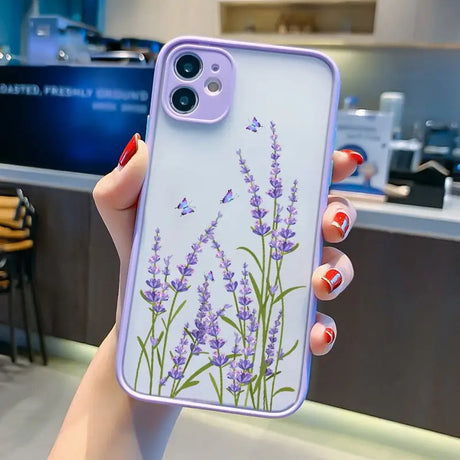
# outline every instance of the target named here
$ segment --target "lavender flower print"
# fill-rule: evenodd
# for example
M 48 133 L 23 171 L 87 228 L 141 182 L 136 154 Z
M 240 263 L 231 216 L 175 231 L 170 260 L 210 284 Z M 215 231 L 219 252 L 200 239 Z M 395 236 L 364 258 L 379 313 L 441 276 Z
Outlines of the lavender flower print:
M 293 228 L 297 218 L 297 210 L 296 206 L 298 181 L 294 181 L 287 199 L 287 207 L 283 208 L 281 200 L 285 199 L 282 176 L 281 157 L 282 148 L 280 144 L 275 122 L 270 122 L 270 171 L 268 181 L 269 187 L 266 193 L 269 200 L 263 202 L 259 186 L 256 182 L 249 166 L 240 149 L 236 151 L 244 181 L 248 186 L 250 212 L 256 223 L 251 229 L 253 233 L 261 237 L 261 252 L 245 246 L 240 248 L 248 253 L 254 261 L 259 272 L 253 274 L 245 267 L 246 274 L 240 282 L 239 310 L 237 316 L 240 321 L 245 322 L 244 330 L 248 335 L 242 334 L 243 343 L 242 358 L 236 362 L 230 375 L 231 383 L 227 388 L 234 396 L 236 402 L 244 388 L 243 384 L 247 384 L 245 403 L 247 406 L 249 396 L 255 409 L 263 406 L 267 411 L 272 405 L 274 396 L 282 391 L 291 391 L 287 386 L 276 391 L 275 384 L 276 376 L 281 372 L 277 370 L 281 355 L 284 329 L 284 300 L 288 293 L 306 286 L 295 286 L 285 289 L 282 284 L 283 259 L 297 249 L 298 245 L 294 240 L 296 234 Z M 248 288 L 255 292 L 256 307 L 252 313 L 245 294 Z M 279 302 L 282 305 L 278 315 L 274 321 L 272 317 L 273 306 Z M 298 340 L 294 345 L 284 356 L 295 350 Z M 266 221 L 270 214 L 272 221 Z M 266 382 L 271 379 L 270 385 Z
M 237 260 L 228 249 L 221 246 L 217 229 L 221 214 L 207 226 L 189 248 L 182 260 L 162 256 L 160 230 L 156 228 L 148 268 L 149 275 L 141 294 L 152 314 L 151 326 L 145 339 L 138 338 L 141 349 L 136 383 L 141 363 L 145 363 L 150 379 L 149 391 L 152 395 L 152 381 L 158 385 L 157 395 L 169 394 L 172 399 L 191 387 L 206 385 L 202 378 L 207 373 L 219 404 L 232 404 L 255 409 L 272 410 L 274 398 L 280 393 L 295 390 L 280 384 L 287 357 L 297 348 L 298 341 L 284 352 L 285 298 L 289 293 L 306 286 L 285 286 L 286 259 L 297 249 L 295 225 L 297 221 L 298 180 L 293 180 L 289 195 L 281 164 L 285 154 L 280 144 L 276 124 L 270 121 L 270 147 L 266 155 L 267 171 L 262 191 L 241 149 L 236 150 L 239 169 L 248 193 L 247 207 L 251 223 L 247 230 L 257 244 L 236 248 L 245 252 L 246 259 L 238 266 Z M 226 193 L 216 204 L 219 208 L 238 207 L 238 203 L 228 204 L 237 197 L 229 187 Z M 177 207 L 184 216 L 194 211 L 185 198 Z M 219 305 L 211 299 L 219 291 Z M 211 249 L 214 253 L 215 259 L 206 259 Z M 194 291 L 198 301 L 189 301 Z M 202 266 L 205 259 L 210 261 L 208 266 Z M 202 274 L 196 283 L 197 271 Z M 207 251 L 202 262 L 201 253 Z M 198 212 L 192 219 L 200 218 Z M 178 323 L 181 327 L 172 326 Z
M 248 191 L 251 195 L 250 203 L 253 208 L 251 211 L 252 216 L 256 219 L 256 224 L 254 225 L 253 232 L 258 235 L 263 236 L 267 234 L 270 230 L 270 226 L 263 222 L 262 219 L 267 215 L 268 211 L 267 209 L 261 207 L 262 199 L 258 193 L 260 187 L 255 182 L 255 180 L 252 174 L 250 174 L 250 169 L 247 164 L 245 159 L 242 157 L 241 148 L 236 151 L 239 158 L 240 170 L 244 176 L 244 180 L 249 186 Z
M 272 375 L 274 371 L 269 367 L 273 364 L 275 355 L 275 348 L 279 331 L 279 327 L 281 323 L 281 317 L 282 313 L 280 309 L 278 316 L 273 325 L 269 330 L 269 342 L 266 348 L 265 353 L 266 357 L 265 362 L 266 366 L 265 375 L 268 377 Z
M 139 356 L 134 385 L 136 390 L 142 362 L 145 361 L 150 381 L 148 393 L 152 394 L 152 385 L 155 365 L 159 366 L 159 381 L 158 394 L 161 394 L 161 390 L 168 378 L 179 380 L 181 370 L 178 364 L 165 375 L 164 370 L 167 345 L 171 324 L 186 304 L 186 299 L 181 304 L 176 304 L 178 296 L 190 289 L 189 280 L 193 273 L 198 262 L 199 254 L 204 246 L 214 237 L 214 232 L 222 215 L 218 213 L 216 219 L 211 222 L 198 237 L 197 241 L 190 245 L 191 250 L 185 257 L 185 263 L 176 265 L 178 276 L 170 281 L 171 271 L 171 255 L 163 258 L 163 267 L 161 267 L 161 242 L 160 231 L 157 227 L 154 236 L 154 243 L 152 247 L 152 254 L 149 260 L 148 272 L 151 276 L 146 281 L 148 288 L 141 292 L 142 297 L 149 304 L 152 315 L 151 326 L 145 338 L 137 337 L 141 350 Z M 166 317 L 158 321 L 160 315 Z M 149 342 L 150 350 L 146 347 Z
M 167 373 L 169 377 L 175 380 L 181 380 L 184 376 L 182 369 L 186 361 L 186 356 L 185 358 L 188 342 L 186 331 L 189 325 L 186 325 L 182 336 L 179 343 L 175 348 L 175 354 L 171 357 L 174 364 L 173 368 Z

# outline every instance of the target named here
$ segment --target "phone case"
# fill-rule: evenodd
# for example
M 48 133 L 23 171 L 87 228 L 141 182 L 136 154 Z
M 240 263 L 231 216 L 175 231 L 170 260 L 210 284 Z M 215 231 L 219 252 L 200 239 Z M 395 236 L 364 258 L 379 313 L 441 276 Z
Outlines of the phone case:
M 285 416 L 296 410 L 306 398 L 310 362 L 309 333 L 315 319 L 315 298 L 311 288 L 311 277 L 321 258 L 321 217 L 327 203 L 340 77 L 336 65 L 317 51 L 190 37 L 175 39 L 163 48 L 156 66 L 147 139 L 150 151 L 149 167 L 140 199 L 119 339 L 117 374 L 121 386 L 133 397 L 147 401 L 271 417 Z M 169 61 L 178 48 L 189 47 L 204 53 L 218 49 L 229 63 L 234 80 L 224 73 L 221 80 L 232 86 L 233 95 L 229 110 L 210 121 L 196 122 L 172 116 L 164 109 L 170 98 L 167 89 L 171 84 Z

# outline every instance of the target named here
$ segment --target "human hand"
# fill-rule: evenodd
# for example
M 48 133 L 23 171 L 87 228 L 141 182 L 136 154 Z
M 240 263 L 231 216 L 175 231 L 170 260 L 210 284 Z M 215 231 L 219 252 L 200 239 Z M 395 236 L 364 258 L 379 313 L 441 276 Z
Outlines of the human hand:
M 93 191 L 94 200 L 101 216 L 113 240 L 120 259 L 120 277 L 119 298 L 117 310 L 117 326 L 119 321 L 132 243 L 139 195 L 148 166 L 148 148 L 137 133 L 130 141 L 122 153 L 118 167 L 101 179 Z M 353 278 L 353 267 L 348 257 L 340 251 L 331 247 L 324 247 L 321 264 L 314 272 L 312 282 L 316 298 L 323 300 L 333 300 L 346 288 Z M 356 218 L 356 212 L 352 205 L 344 198 L 330 196 L 327 208 L 323 214 L 322 227 L 324 241 L 331 243 L 338 243 L 346 238 Z M 330 351 L 334 343 L 337 333 L 335 322 L 331 317 L 318 312 L 310 337 L 311 352 L 316 355 L 323 355 Z M 357 153 L 348 151 L 334 151 L 332 182 L 338 182 L 351 175 L 363 158 Z

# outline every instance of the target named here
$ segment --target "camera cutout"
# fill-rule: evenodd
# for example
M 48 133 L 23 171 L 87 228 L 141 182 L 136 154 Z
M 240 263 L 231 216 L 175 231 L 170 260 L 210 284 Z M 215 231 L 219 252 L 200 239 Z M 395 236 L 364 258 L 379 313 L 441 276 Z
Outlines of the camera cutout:
M 196 55 L 192 54 L 184 54 L 176 60 L 175 67 L 176 73 L 181 77 L 185 79 L 192 79 L 198 76 L 202 69 L 202 63 L 200 59 Z
M 169 51 L 162 76 L 163 81 L 162 106 L 166 113 L 171 117 L 178 120 L 202 123 L 216 123 L 227 115 L 232 105 L 235 81 L 235 66 L 231 55 L 224 49 L 209 46 L 194 44 L 181 44 Z
M 192 112 L 196 107 L 198 103 L 198 98 L 195 92 L 191 89 L 187 87 L 180 87 L 173 92 L 171 96 L 171 103 L 175 110 L 179 113 L 186 114 Z

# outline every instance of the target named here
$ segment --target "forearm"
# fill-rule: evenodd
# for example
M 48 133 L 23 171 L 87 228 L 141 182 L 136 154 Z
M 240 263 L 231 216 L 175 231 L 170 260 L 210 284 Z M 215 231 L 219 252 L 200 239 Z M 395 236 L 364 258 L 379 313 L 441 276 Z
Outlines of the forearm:
M 70 407 L 50 456 L 51 459 L 97 459 L 101 458 L 122 459 L 161 459 L 180 409 L 176 407 L 140 402 L 130 397 L 121 389 L 116 378 L 115 367 L 118 330 L 127 274 L 127 264 L 121 264 L 116 324 L 102 343 L 81 382 Z
M 115 362 L 117 338 L 114 328 L 102 343 L 88 369 L 74 397 L 54 446 L 50 454 L 50 459 L 90 459 L 109 458 L 114 459 L 161 458 L 180 410 L 171 406 L 144 403 L 131 398 L 119 387 L 115 373 Z

